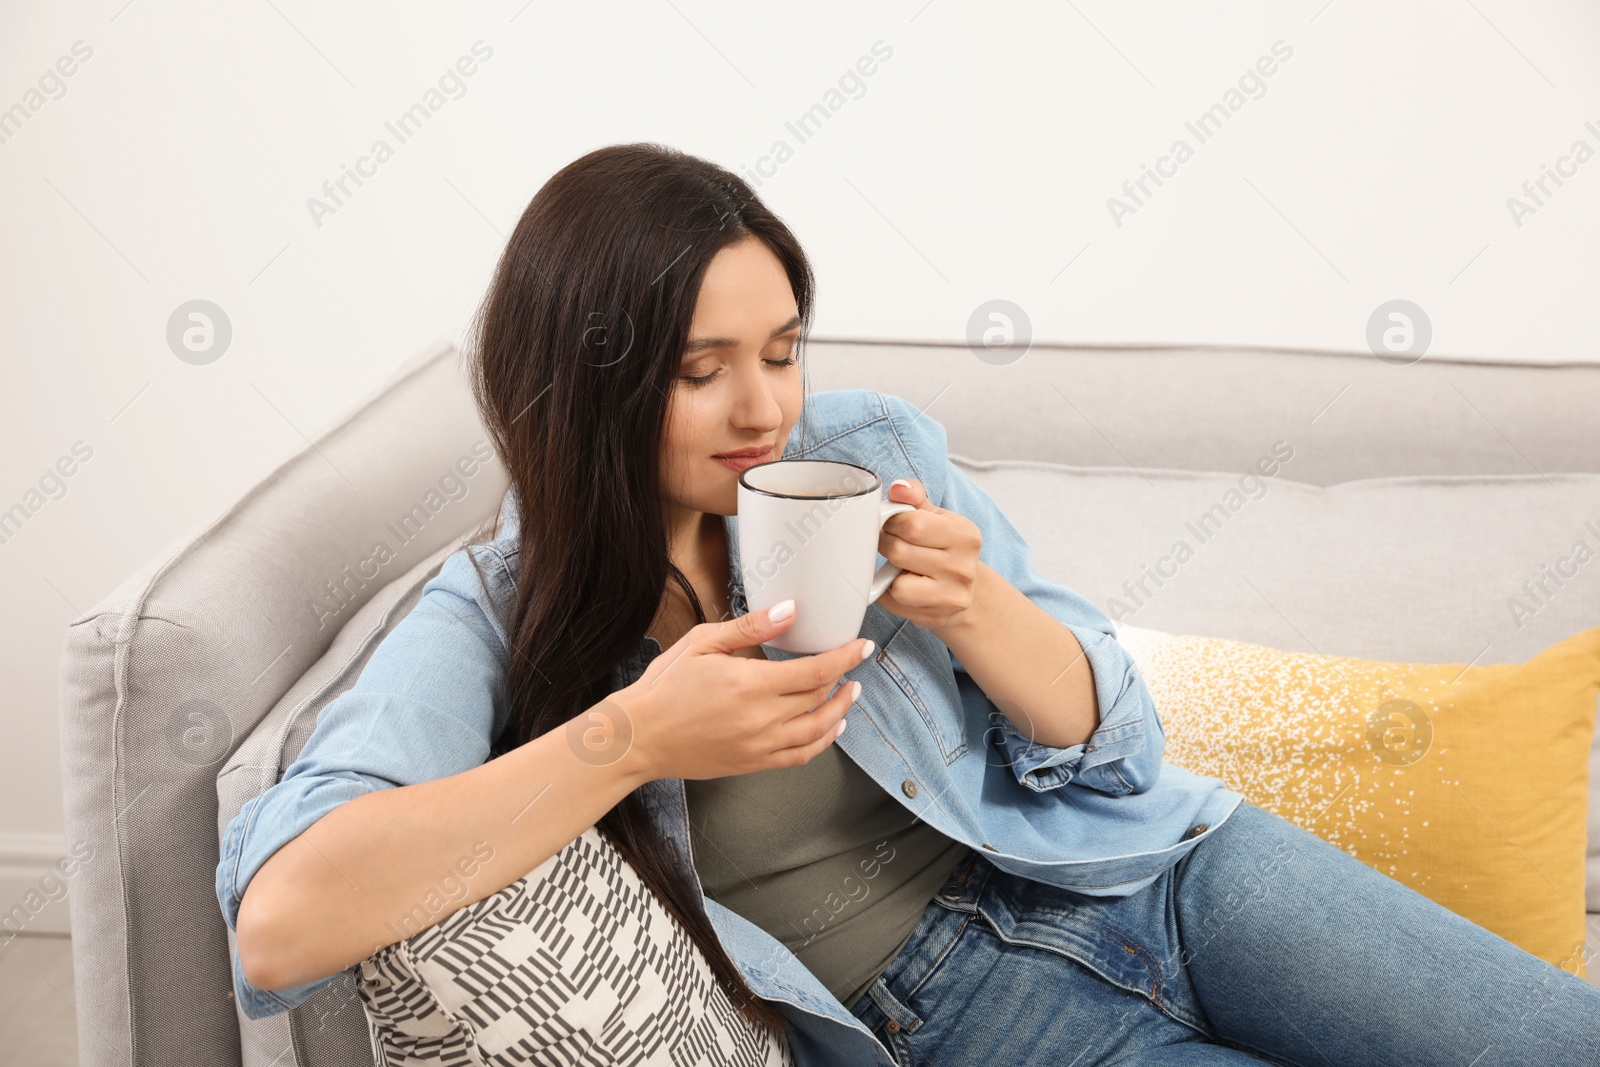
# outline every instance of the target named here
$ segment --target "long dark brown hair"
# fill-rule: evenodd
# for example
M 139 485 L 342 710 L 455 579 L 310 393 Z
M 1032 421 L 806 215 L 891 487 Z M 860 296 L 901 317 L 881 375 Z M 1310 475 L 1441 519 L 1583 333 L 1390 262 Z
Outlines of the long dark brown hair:
M 708 620 L 689 580 L 670 559 L 660 473 L 668 411 L 705 269 L 720 248 L 751 237 L 764 241 L 787 273 L 802 322 L 801 345 L 812 324 L 814 280 L 797 239 L 738 176 L 712 163 L 664 146 L 641 143 L 602 147 L 562 167 L 533 197 L 511 235 L 468 336 L 469 376 L 477 405 L 517 497 L 519 524 L 516 598 L 506 629 L 510 646 L 509 718 L 490 758 L 552 731 L 608 696 L 610 670 L 637 651 L 672 581 L 685 593 L 698 623 Z M 687 931 L 746 1020 L 782 1031 L 790 1025 L 777 1008 L 753 992 L 719 942 L 692 886 L 681 878 L 636 789 L 598 820 L 598 828 Z

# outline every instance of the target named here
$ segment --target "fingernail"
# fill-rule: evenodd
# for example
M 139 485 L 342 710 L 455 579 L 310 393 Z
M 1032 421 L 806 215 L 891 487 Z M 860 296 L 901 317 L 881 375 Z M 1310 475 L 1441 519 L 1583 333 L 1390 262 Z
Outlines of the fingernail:
M 836 732 L 836 737 L 841 736 L 845 731 L 848 721 L 847 719 L 841 719 Z
M 860 680 L 852 681 L 851 703 L 855 702 L 859 698 L 862 688 Z
M 910 487 L 910 481 L 903 479 L 897 479 L 891 483 L 891 488 L 895 486 L 904 486 L 908 488 Z
M 789 617 L 794 611 L 794 601 L 791 597 L 775 605 L 769 610 L 769 622 L 779 622 Z
M 861 655 L 861 661 L 865 661 L 873 653 L 875 646 L 873 641 L 868 639 Z

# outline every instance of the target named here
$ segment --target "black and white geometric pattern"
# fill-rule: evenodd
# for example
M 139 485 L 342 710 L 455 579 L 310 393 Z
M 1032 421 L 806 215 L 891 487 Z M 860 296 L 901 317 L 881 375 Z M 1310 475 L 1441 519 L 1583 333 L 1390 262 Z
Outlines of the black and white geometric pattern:
M 670 1067 L 794 1067 L 785 1037 L 771 1030 L 754 1028 L 739 1014 L 694 943 L 595 826 L 514 884 L 363 960 L 357 989 L 365 1007 L 377 1067 L 557 1065 L 666 1065 Z

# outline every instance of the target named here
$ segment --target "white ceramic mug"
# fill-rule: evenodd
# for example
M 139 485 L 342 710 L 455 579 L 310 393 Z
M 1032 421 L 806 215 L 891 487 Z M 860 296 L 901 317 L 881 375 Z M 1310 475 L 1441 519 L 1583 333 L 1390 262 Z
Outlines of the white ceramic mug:
M 785 632 L 763 645 L 793 653 L 814 654 L 837 648 L 859 636 L 867 607 L 881 596 L 902 569 L 888 562 L 873 571 L 881 529 L 889 517 L 916 509 L 915 505 L 891 502 L 879 496 L 882 482 L 872 470 L 850 463 L 803 459 L 780 459 L 747 468 L 738 479 L 737 504 L 740 570 L 749 611 L 763 611 L 788 598 L 795 599 L 796 617 Z

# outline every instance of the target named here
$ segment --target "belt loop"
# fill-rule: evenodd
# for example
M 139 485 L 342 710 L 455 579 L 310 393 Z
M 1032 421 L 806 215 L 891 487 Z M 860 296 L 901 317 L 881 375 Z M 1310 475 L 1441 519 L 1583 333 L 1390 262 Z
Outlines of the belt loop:
M 868 994 L 887 1019 L 886 1027 L 891 1034 L 902 1033 L 915 1033 L 923 1024 L 921 1019 L 893 995 L 881 974 L 868 988 Z
M 953 872 L 941 895 L 951 903 L 974 904 L 979 899 L 988 880 L 995 868 L 990 861 L 975 849 L 969 849 L 968 854 Z

